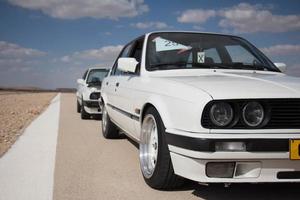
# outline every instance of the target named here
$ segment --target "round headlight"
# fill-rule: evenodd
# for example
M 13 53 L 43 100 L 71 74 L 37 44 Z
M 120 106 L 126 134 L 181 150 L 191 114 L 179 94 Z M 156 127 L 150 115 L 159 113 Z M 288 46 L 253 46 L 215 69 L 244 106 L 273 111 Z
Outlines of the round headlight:
M 221 103 L 217 103 L 213 104 L 210 110 L 210 118 L 211 120 L 215 125 L 223 127 L 228 125 L 232 120 L 233 118 L 233 110 L 230 104 L 223 102 L 219 102 Z
M 258 102 L 250 102 L 246 104 L 243 109 L 243 119 L 246 124 L 251 127 L 256 127 L 260 125 L 263 122 L 264 118 L 264 109 L 262 105 Z

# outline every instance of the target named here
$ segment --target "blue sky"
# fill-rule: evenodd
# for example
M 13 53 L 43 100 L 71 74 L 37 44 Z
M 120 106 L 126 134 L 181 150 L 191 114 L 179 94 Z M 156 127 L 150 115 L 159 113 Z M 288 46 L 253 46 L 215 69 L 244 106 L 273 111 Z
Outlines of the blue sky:
M 281 61 L 288 64 L 288 73 L 295 76 L 300 76 L 300 1 L 293 0 L 279 1 L 226 1 L 176 0 L 170 1 L 116 0 L 112 1 L 106 0 L 50 0 L 46 1 L 34 0 L 1 0 L 0 8 L 0 86 L 34 86 L 46 88 L 67 87 L 75 87 L 77 78 L 81 76 L 86 67 L 91 65 L 104 66 L 110 66 L 120 50 L 125 43 L 142 34 L 156 30 L 184 30 L 229 33 L 242 36 L 254 44 L 263 51 L 275 62 Z

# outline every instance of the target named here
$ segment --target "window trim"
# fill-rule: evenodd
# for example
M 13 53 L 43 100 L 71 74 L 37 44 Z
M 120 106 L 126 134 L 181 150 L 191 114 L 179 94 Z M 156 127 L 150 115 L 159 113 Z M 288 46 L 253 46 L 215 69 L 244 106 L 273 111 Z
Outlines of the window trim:
M 143 42 L 142 46 L 143 46 L 145 42 L 145 37 L 146 39 L 145 35 L 143 35 L 131 41 L 125 45 L 119 54 L 113 65 L 110 75 L 111 76 L 123 76 L 127 75 L 128 77 L 128 75 L 133 76 L 133 75 L 138 76 L 140 75 L 141 67 L 141 63 L 138 64 L 140 64 L 140 68 L 139 73 L 129 73 L 120 75 L 116 75 L 115 73 L 117 68 L 117 62 L 118 60 L 121 56 L 125 50 L 129 45 L 133 45 L 132 46 L 128 54 L 129 55 L 131 55 L 133 53 L 133 49 L 136 47 L 136 43 L 140 40 L 144 41 Z M 142 53 L 141 54 L 141 59 L 142 61 L 142 57 L 143 53 Z M 142 52 L 143 52 L 143 48 L 142 47 Z

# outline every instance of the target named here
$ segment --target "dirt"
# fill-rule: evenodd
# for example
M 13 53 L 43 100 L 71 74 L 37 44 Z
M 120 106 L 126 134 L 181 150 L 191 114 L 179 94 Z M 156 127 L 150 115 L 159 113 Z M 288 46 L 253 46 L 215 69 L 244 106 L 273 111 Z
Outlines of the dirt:
M 0 94 L 0 157 L 11 147 L 22 133 L 23 131 L 33 119 L 35 119 L 49 104 L 56 94 L 57 93 L 43 93 L 13 92 L 9 92 L 1 91 Z

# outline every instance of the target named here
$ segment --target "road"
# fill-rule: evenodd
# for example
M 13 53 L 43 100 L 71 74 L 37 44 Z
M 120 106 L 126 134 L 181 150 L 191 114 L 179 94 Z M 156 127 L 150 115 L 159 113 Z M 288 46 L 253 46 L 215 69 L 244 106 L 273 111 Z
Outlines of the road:
M 131 199 L 170 199 L 174 200 L 179 199 L 228 199 L 232 200 L 237 199 L 299 199 L 300 193 L 299 184 L 245 184 L 233 185 L 229 188 L 224 188 L 223 185 L 215 185 L 207 186 L 194 183 L 188 183 L 185 187 L 180 190 L 174 191 L 159 191 L 151 189 L 145 184 L 139 168 L 138 151 L 137 145 L 125 137 L 114 140 L 107 140 L 102 137 L 100 120 L 81 120 L 79 114 L 75 112 L 75 96 L 70 94 L 64 94 L 61 98 L 61 106 L 59 131 L 57 149 L 54 182 L 54 199 Z

